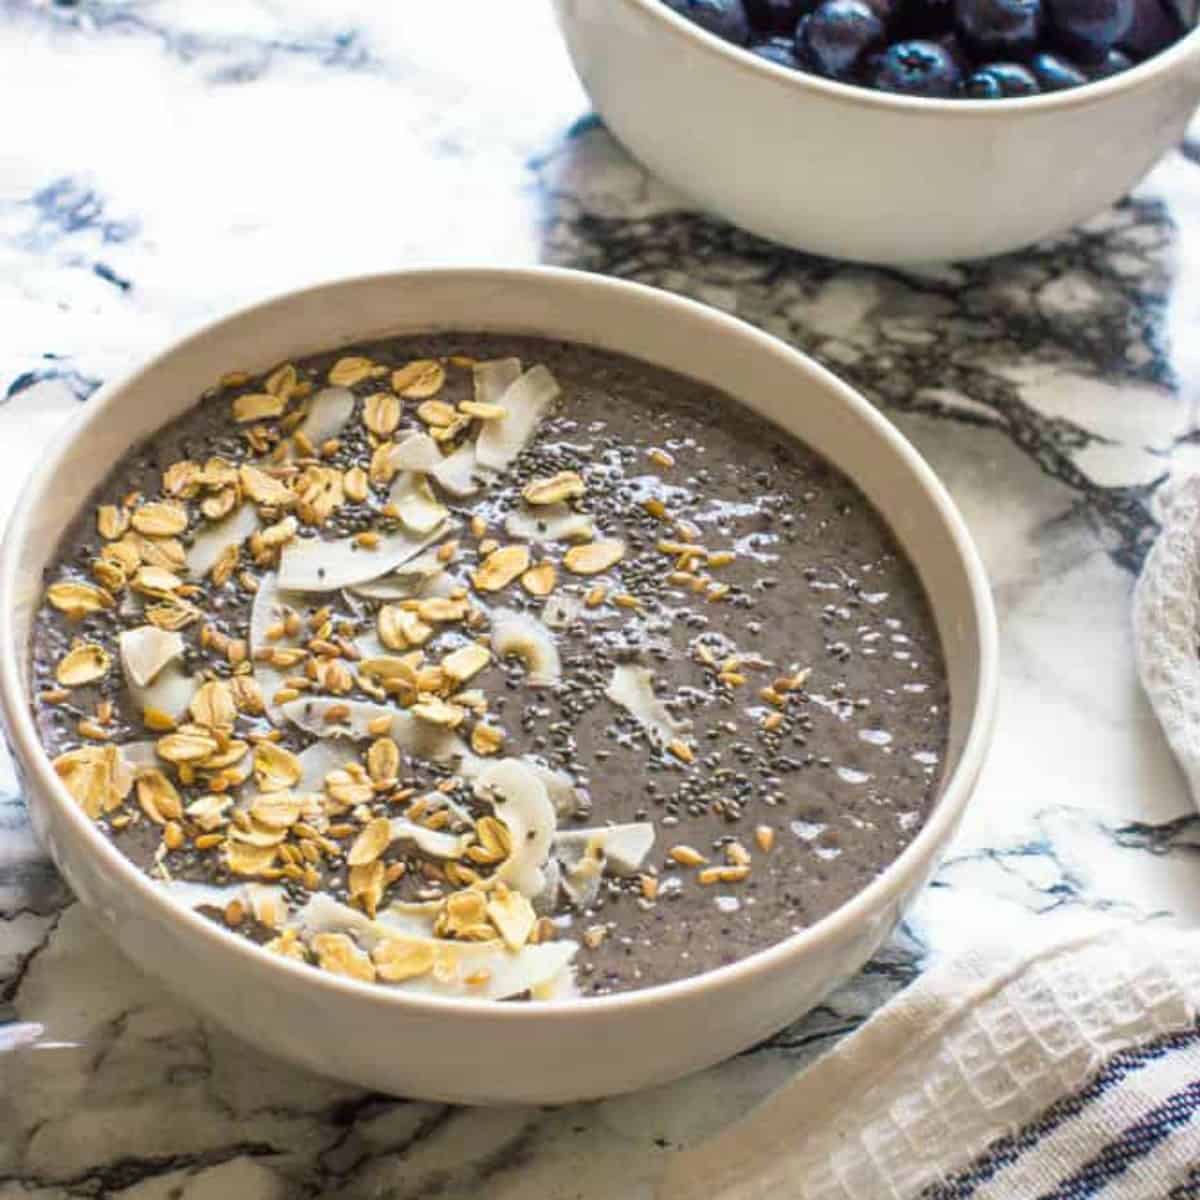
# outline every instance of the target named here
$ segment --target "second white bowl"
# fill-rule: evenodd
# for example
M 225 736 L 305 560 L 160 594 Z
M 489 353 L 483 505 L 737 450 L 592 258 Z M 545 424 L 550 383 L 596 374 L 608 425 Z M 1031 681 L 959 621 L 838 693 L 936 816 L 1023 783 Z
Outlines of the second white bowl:
M 1178 143 L 1200 98 L 1200 32 L 1194 31 L 1171 48 L 1122 74 L 1077 89 L 1024 99 L 987 101 L 921 99 L 876 92 L 776 66 L 709 34 L 655 0 L 554 0 L 570 54 L 594 105 L 617 138 L 651 170 L 704 207 L 763 237 L 807 251 L 850 260 L 894 264 L 987 256 L 1016 249 L 1085 220 L 1127 192 L 1168 148 Z

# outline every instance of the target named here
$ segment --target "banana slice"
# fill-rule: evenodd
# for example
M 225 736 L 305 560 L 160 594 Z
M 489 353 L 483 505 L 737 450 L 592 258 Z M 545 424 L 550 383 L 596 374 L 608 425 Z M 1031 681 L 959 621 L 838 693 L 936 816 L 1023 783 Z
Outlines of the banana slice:
M 554 686 L 561 680 L 561 662 L 553 633 L 539 620 L 526 613 L 511 609 L 500 608 L 492 612 L 491 646 L 498 659 L 513 655 L 523 659 L 527 668 L 527 682 L 533 686 Z

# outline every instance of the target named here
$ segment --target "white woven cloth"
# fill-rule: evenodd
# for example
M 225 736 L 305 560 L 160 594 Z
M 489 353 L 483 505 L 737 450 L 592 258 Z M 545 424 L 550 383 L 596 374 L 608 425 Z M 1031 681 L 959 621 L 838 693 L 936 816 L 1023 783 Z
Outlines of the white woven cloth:
M 1200 1200 L 1200 937 L 1148 926 L 1084 932 L 1017 954 L 986 950 L 933 967 L 850 1037 L 747 1117 L 712 1140 L 677 1154 L 658 1193 L 659 1200 L 1138 1200 Z
M 1145 562 L 1135 590 L 1133 609 L 1135 649 L 1141 682 L 1167 738 L 1187 778 L 1194 799 L 1200 808 L 1200 476 L 1192 476 L 1170 484 L 1155 497 L 1162 529 Z

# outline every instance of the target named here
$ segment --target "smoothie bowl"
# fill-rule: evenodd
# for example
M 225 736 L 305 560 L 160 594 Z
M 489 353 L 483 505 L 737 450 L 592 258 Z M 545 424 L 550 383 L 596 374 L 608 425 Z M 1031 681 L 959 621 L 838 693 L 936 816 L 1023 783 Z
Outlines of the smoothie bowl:
M 92 399 L 30 484 L 8 528 L 0 570 L 0 700 L 37 831 L 73 888 L 131 958 L 247 1041 L 323 1073 L 394 1093 L 467 1102 L 560 1102 L 654 1085 L 719 1060 L 784 1026 L 865 962 L 934 867 L 970 796 L 990 734 L 996 664 L 994 616 L 984 573 L 951 501 L 911 446 L 861 398 L 788 347 L 722 314 L 643 287 L 567 271 L 423 270 L 335 283 L 276 299 L 207 327 Z

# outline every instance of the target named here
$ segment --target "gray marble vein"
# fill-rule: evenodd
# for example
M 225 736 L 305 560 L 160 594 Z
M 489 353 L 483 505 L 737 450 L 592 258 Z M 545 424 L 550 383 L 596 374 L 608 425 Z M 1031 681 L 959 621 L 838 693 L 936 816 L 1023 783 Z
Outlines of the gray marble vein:
M 1200 925 L 1200 823 L 1135 681 L 1127 617 L 1131 580 L 1155 531 L 1154 493 L 1172 473 L 1199 469 L 1200 141 L 1167 157 L 1133 196 L 1066 236 L 1000 260 L 899 272 L 849 267 L 781 249 L 698 212 L 631 161 L 589 112 L 544 6 L 421 0 L 401 6 L 238 0 L 204 7 L 175 0 L 0 1 L 0 78 L 17 101 L 0 160 L 0 512 L 6 511 L 39 447 L 101 383 L 167 340 L 226 308 L 314 279 L 419 262 L 550 262 L 652 283 L 735 313 L 814 355 L 875 401 L 921 449 L 960 503 L 992 576 L 1002 622 L 1003 689 L 995 752 L 956 845 L 895 936 L 865 971 L 793 1027 L 708 1073 L 642 1095 L 557 1110 L 462 1110 L 363 1093 L 269 1061 L 130 968 L 94 928 L 32 838 L 16 779 L 0 754 L 0 1139 L 0 1199 L 75 1197 L 520 1197 L 524 1200 L 648 1196 L 666 1154 L 729 1123 L 870 1015 L 932 959 L 969 947 L 982 923 L 1013 931 L 1089 915 Z

